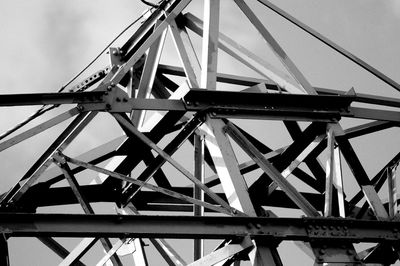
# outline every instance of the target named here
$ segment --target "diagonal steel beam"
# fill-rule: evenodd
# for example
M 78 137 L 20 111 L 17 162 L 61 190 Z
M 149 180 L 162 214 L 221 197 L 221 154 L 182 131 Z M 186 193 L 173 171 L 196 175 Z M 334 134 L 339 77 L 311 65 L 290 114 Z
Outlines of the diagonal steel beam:
M 57 150 L 61 151 L 65 149 L 95 116 L 98 112 L 85 112 L 78 115 L 71 123 L 52 144 L 44 153 L 25 174 L 21 179 L 7 194 L 2 200 L 1 205 L 7 205 L 18 201 L 26 192 L 29 188 L 40 176 L 48 167 L 51 163 L 51 157 Z
M 194 132 L 203 122 L 202 113 L 192 118 L 171 142 L 164 148 L 164 152 L 169 155 L 172 156 L 179 148 Z M 159 170 L 166 161 L 166 159 L 160 155 L 153 160 L 150 164 L 136 179 L 146 182 Z M 141 188 L 136 186 L 131 185 L 125 188 L 122 195 L 122 200 L 123 204 L 127 204 Z
M 245 152 L 250 156 L 269 177 L 274 180 L 285 193 L 309 216 L 320 216 L 319 212 L 291 185 L 271 163 L 267 161 L 264 157 L 235 127 L 231 123 L 226 129 L 228 134 L 232 137 Z
M 179 171 L 197 186 L 199 187 L 219 204 L 224 208 L 230 211 L 234 214 L 237 213 L 237 210 L 231 207 L 223 200 L 219 197 L 206 186 L 198 180 L 187 170 L 183 167 L 169 155 L 142 133 L 136 129 L 133 125 L 120 114 L 114 114 L 114 117 L 130 131 L 134 135 L 144 143 L 155 151 L 171 164 Z
M 77 181 L 71 171 L 71 170 L 63 157 L 56 153 L 53 157 L 57 162 L 69 184 L 72 190 L 79 202 L 81 206 L 86 214 L 94 214 L 94 211 L 90 204 L 86 199 L 82 193 L 79 185 Z M 112 250 L 112 246 L 110 241 L 105 238 L 100 238 L 100 241 L 103 247 L 106 252 Z M 112 253 L 111 259 L 114 265 L 122 265 L 122 263 L 118 256 Z
M 64 259 L 71 253 L 61 245 L 51 237 L 38 237 L 39 242 L 40 241 L 49 248 L 56 254 L 62 258 L 63 259 Z M 78 266 L 86 266 L 80 261 L 78 260 L 74 263 Z
M 346 50 L 341 47 L 332 41 L 322 35 L 313 29 L 292 16 L 269 1 L 265 0 L 256 0 L 258 1 L 278 14 L 295 25 L 311 35 L 330 47 L 350 60 L 369 72 L 392 87 L 398 91 L 400 91 L 400 85 L 392 79 L 388 77 L 381 72 L 353 54 Z
M 267 43 L 272 49 L 273 51 L 281 61 L 288 71 L 292 74 L 294 78 L 302 87 L 307 94 L 317 95 L 315 90 L 300 71 L 298 69 L 293 62 L 266 28 L 249 7 L 243 0 L 234 0 L 235 2 L 250 21 L 263 37 Z
M 9 148 L 21 142 L 42 132 L 78 114 L 79 112 L 78 108 L 73 108 L 51 119 L 36 126 L 5 141 L 1 143 L 0 144 L 0 152 Z
M 131 178 L 127 176 L 110 171 L 78 160 L 63 155 L 67 161 L 72 163 L 86 168 L 97 172 L 102 173 L 120 180 L 140 186 L 142 186 L 151 190 L 173 197 L 186 201 L 192 204 L 200 205 L 215 211 L 227 214 L 231 216 L 234 210 L 230 211 L 220 207 L 201 201 L 195 199 L 176 192 L 171 190 L 159 187 Z M 212 197 L 213 199 L 217 197 L 220 198 L 219 196 L 213 195 Z M 214 194 L 214 192 L 210 192 Z

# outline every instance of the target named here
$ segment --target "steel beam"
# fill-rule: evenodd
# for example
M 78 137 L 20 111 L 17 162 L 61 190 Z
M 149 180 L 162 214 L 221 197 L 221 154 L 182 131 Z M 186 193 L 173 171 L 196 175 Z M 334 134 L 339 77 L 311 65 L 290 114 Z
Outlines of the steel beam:
M 32 105 L 71 104 L 78 104 L 88 102 L 94 103 L 98 103 L 103 101 L 104 92 L 99 91 L 95 92 L 68 93 L 42 93 L 20 94 L 6 94 L 0 95 L 0 106 L 17 106 Z
M 198 179 L 203 183 L 205 183 L 205 171 L 204 152 L 205 144 L 204 135 L 194 135 L 194 163 L 195 161 L 194 170 L 194 176 Z M 204 254 L 204 241 L 200 239 L 196 239 L 194 242 L 194 255 L 193 253 L 194 260 L 200 259 Z M 204 192 L 200 189 L 194 185 L 193 192 L 194 198 L 204 201 Z M 200 206 L 194 205 L 194 216 L 204 216 L 204 208 Z
M 51 157 L 57 150 L 60 151 L 64 150 L 69 144 L 84 128 L 95 116 L 98 112 L 85 112 L 78 115 L 71 123 L 62 133 L 50 146 L 44 153 L 24 175 L 21 179 L 7 194 L 1 201 L 1 205 L 8 205 L 19 200 L 26 192 L 29 188 L 41 175 L 49 166 L 51 163 Z
M 205 88 L 209 90 L 216 90 L 216 76 L 217 72 L 218 50 L 219 21 L 220 11 L 220 0 L 204 0 L 204 28 L 202 42 L 202 47 L 201 76 L 200 87 Z
M 3 232 L 0 236 L 0 264 L 5 266 L 9 266 L 10 265 L 9 261 L 8 246 L 7 240 L 5 235 Z
M 63 259 L 64 259 L 71 253 L 67 250 L 61 245 L 51 237 L 38 237 L 39 242 L 40 241 L 49 248 L 56 254 Z M 75 261 L 75 264 L 78 266 L 86 266 L 82 262 L 78 260 L 79 261 Z
M 272 50 L 281 61 L 286 68 L 292 75 L 295 80 L 301 85 L 305 92 L 305 93 L 315 95 L 317 94 L 315 90 L 300 71 L 274 38 L 245 2 L 242 0 L 234 0 L 235 2 L 246 16 L 263 37 Z
M 369 72 L 389 85 L 398 91 L 400 91 L 400 84 L 399 84 L 385 75 L 381 72 L 353 54 L 346 50 L 308 26 L 292 16 L 269 1 L 265 0 L 258 0 L 258 1 L 289 21 L 295 25 L 311 35 L 330 47 L 350 60 Z
M 179 216 L 105 215 L 57 214 L 34 214 L 12 213 L 0 213 L 0 233 L 6 234 L 10 237 L 44 236 L 63 237 L 118 237 L 122 236 L 146 238 L 193 238 L 216 239 L 230 239 L 236 237 L 249 236 L 254 239 L 275 240 L 292 240 L 309 241 L 318 239 L 337 240 L 348 242 L 381 242 L 386 241 L 391 242 L 400 240 L 400 236 L 397 232 L 400 225 L 400 222 L 390 221 L 375 221 L 335 218 L 276 218 L 254 217 L 204 217 Z

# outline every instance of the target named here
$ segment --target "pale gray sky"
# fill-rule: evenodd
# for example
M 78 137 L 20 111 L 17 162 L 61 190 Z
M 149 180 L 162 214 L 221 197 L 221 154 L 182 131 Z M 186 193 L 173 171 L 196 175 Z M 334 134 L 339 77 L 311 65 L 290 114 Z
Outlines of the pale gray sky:
M 118 33 L 145 10 L 146 6 L 137 0 L 109 1 L 77 1 L 44 0 L 28 1 L 21 0 L 9 1 L 2 0 L 0 11 L 0 28 L 2 59 L 0 67 L 0 94 L 31 92 L 55 92 L 93 58 Z M 400 2 L 396 0 L 355 0 L 351 1 L 289 0 L 274 0 L 275 4 L 375 67 L 396 81 L 400 83 L 400 34 Z M 354 86 L 356 91 L 398 97 L 399 93 L 371 75 L 304 33 L 254 1 L 248 1 L 271 32 L 313 85 L 335 89 L 347 90 Z M 49 143 L 48 135 L 44 135 L 0 154 L 0 170 L 3 174 L 0 189 L 1 193 L 7 191 L 22 175 Z M 260 56 L 281 68 L 265 44 L 244 17 L 232 3 L 234 1 L 222 0 L 221 17 L 221 29 L 231 37 L 247 46 Z M 376 134 L 368 139 L 358 139 L 353 142 L 368 173 L 372 176 L 400 147 L 397 128 Z M 43 265 L 43 259 L 57 261 L 56 257 L 47 257 L 47 249 L 36 244 L 32 249 L 31 242 L 13 240 L 10 245 L 11 259 L 16 261 L 14 265 Z M 106 125 L 99 123 L 88 129 L 81 139 L 90 148 L 117 134 Z M 0 112 L 0 131 L 2 132 L 30 114 L 36 108 L 3 108 Z M 251 74 L 245 67 L 236 66 L 229 57 L 221 55 L 219 70 L 226 73 Z M 197 15 L 201 16 L 202 0 L 194 0 L 189 9 Z M 107 64 L 108 59 L 105 55 L 87 74 L 92 72 Z M 179 63 L 172 52 L 171 56 L 162 59 L 175 65 Z M 385 152 L 385 156 L 376 159 L 372 154 Z M 166 49 L 173 49 L 173 45 L 167 40 Z M 61 128 L 50 131 L 54 136 Z M 46 255 L 37 257 L 38 252 Z

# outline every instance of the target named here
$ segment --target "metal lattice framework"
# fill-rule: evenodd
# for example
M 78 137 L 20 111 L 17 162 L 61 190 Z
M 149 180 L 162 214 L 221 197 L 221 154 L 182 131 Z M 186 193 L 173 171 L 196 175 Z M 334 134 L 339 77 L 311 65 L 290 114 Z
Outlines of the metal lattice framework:
M 249 261 L 253 265 L 282 265 L 277 248 L 283 241 L 293 241 L 315 259 L 316 265 L 360 265 L 365 263 L 390 264 L 395 262 L 399 255 L 400 224 L 397 220 L 396 170 L 400 157 L 400 153 L 387 162 L 374 177 L 368 176 L 349 140 L 400 125 L 399 99 L 339 90 L 316 88 L 311 85 L 244 0 L 233 1 L 260 34 L 291 75 L 287 76 L 274 69 L 264 60 L 219 31 L 219 0 L 205 0 L 203 21 L 185 10 L 191 0 L 172 0 L 161 2 L 123 46 L 110 49 L 110 65 L 70 88 L 70 92 L 0 95 L 0 106 L 44 105 L 51 106 L 74 104 L 73 108 L 23 132 L 10 137 L 0 143 L 2 151 L 68 120 L 72 120 L 16 184 L 0 197 L 0 258 L 2 266 L 8 263 L 7 239 L 15 237 L 36 237 L 63 259 L 61 265 L 83 265 L 81 258 L 99 240 L 107 255 L 98 258 L 99 264 L 122 265 L 120 250 L 125 249 L 137 265 L 147 265 L 146 254 L 142 238 L 154 246 L 168 265 L 188 265 L 166 238 L 194 239 L 192 265 L 240 265 L 241 261 Z M 71 156 L 66 149 L 101 111 L 113 117 L 125 134 L 90 151 L 82 150 L 82 156 Z M 281 121 L 293 140 L 274 150 L 240 123 L 247 119 L 252 122 L 274 120 Z M 266 0 L 258 0 L 262 5 L 273 10 L 400 92 L 400 85 Z M 263 77 L 259 78 L 218 73 L 218 49 L 225 52 Z M 163 65 L 159 63 L 166 34 L 171 34 L 182 66 Z M 59 214 L 39 213 L 38 208 L 49 206 L 57 207 L 71 204 L 81 205 L 85 214 Z M 92 205 L 99 202 L 114 203 L 116 214 L 96 214 Z M 84 238 L 76 248 L 68 250 L 57 241 L 57 237 Z M 202 60 L 192 43 L 191 33 L 202 37 Z M 214 250 L 204 254 L 204 239 L 221 240 Z M 368 121 L 345 129 L 340 122 L 342 118 Z M 80 177 L 84 170 L 94 178 L 90 183 L 81 182 Z M 234 85 L 242 90 L 218 90 L 221 84 Z M 372 243 L 366 250 L 356 250 L 355 243 Z M 346 179 L 353 179 L 358 186 L 350 188 L 345 187 Z M 275 209 L 286 210 L 289 217 L 279 218 Z M 174 157 L 182 149 L 187 156 L 183 159 Z M 349 173 L 342 172 L 342 164 L 350 169 Z M 357 191 L 351 198 L 347 194 L 349 190 Z M 108 239 L 117 237 L 117 243 Z

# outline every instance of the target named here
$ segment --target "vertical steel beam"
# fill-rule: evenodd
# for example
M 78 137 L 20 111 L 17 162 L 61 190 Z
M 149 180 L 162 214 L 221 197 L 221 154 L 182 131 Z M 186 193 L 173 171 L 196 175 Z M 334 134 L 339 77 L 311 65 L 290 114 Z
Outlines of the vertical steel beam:
M 264 26 L 263 24 L 257 17 L 249 7 L 243 0 L 234 0 L 235 2 L 250 21 L 263 37 L 267 43 L 272 49 L 275 54 L 276 54 L 283 64 L 287 69 L 293 76 L 296 81 L 301 85 L 307 94 L 317 95 L 315 90 L 300 71 L 298 69 L 291 59 L 288 56 L 278 43 Z
M 328 157 L 326 165 L 326 170 L 325 193 L 324 216 L 327 217 L 332 216 L 332 209 L 333 185 L 333 181 L 335 173 L 334 149 L 335 142 L 334 129 L 332 125 L 328 125 L 327 140 L 327 147 Z
M 6 237 L 4 234 L 1 234 L 0 237 L 0 265 L 8 266 L 10 265 L 9 262 L 8 245 Z
M 220 4 L 220 0 L 204 0 L 204 24 L 202 50 L 202 67 L 201 82 L 200 86 L 203 88 L 214 90 L 216 89 L 216 75 L 217 71 L 218 51 L 219 20 Z
M 335 147 L 334 150 L 335 171 L 334 180 L 334 185 L 337 191 L 338 195 L 339 216 L 344 218 L 346 217 L 345 206 L 345 200 L 344 189 L 342 172 L 341 159 L 340 151 L 339 147 Z
M 387 169 L 388 192 L 389 198 L 389 215 L 390 217 L 394 217 L 397 213 L 397 192 L 396 173 L 397 165 Z
M 204 153 L 204 136 L 195 134 L 194 137 L 194 149 L 195 147 L 194 156 L 194 173 L 195 177 L 203 183 L 205 182 Z M 204 254 L 204 240 L 200 239 L 194 239 L 194 259 L 195 261 L 201 258 Z M 204 201 L 204 192 L 200 189 L 194 185 L 194 198 L 199 200 Z M 204 207 L 196 205 L 194 205 L 194 216 L 204 216 Z

